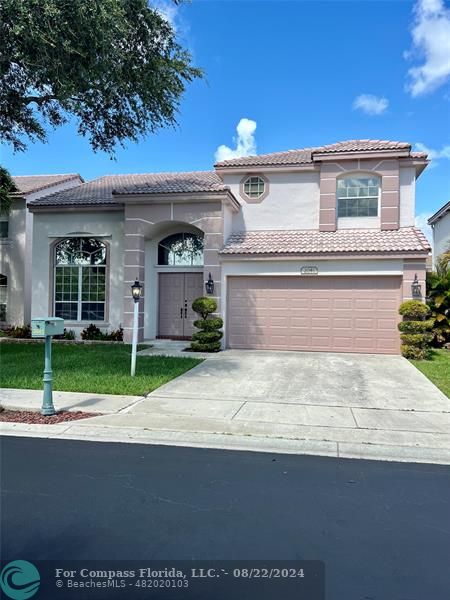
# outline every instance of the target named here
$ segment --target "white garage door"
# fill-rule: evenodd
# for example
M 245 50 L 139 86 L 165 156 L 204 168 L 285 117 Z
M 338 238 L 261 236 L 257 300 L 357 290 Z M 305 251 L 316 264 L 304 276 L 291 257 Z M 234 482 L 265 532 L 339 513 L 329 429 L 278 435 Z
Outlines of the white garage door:
M 382 277 L 287 277 L 228 277 L 228 347 L 235 348 L 346 352 L 398 354 L 400 347 L 399 334 L 397 330 L 398 308 L 401 301 L 401 277 Z

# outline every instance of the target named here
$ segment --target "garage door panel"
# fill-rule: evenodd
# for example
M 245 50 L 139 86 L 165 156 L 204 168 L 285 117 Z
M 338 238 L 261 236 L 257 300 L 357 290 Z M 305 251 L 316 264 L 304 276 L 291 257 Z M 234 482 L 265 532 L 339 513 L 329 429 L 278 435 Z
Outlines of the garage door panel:
M 401 282 L 400 277 L 230 277 L 228 284 L 228 346 L 238 348 L 314 350 L 323 351 L 390 353 L 398 354 L 400 343 L 397 329 Z

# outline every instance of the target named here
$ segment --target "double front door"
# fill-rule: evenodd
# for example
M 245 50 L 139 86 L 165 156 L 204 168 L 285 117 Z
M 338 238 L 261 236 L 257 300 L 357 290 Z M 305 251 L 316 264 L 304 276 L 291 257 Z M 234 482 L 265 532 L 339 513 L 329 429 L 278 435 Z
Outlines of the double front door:
M 192 309 L 192 301 L 203 295 L 203 273 L 159 273 L 159 337 L 179 339 L 190 338 L 195 330 L 193 323 L 195 319 L 199 318 Z

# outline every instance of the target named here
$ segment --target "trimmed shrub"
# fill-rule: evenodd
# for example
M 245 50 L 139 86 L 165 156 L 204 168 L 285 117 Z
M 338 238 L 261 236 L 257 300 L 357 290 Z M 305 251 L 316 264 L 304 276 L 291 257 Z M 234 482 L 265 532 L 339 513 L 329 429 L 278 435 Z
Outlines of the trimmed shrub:
M 121 327 L 108 333 L 104 333 L 95 325 L 91 323 L 90 325 L 81 332 L 81 337 L 83 340 L 106 341 L 116 341 L 118 342 L 123 341 L 123 328 Z
M 192 307 L 193 311 L 197 313 L 201 316 L 203 320 L 207 319 L 209 314 L 214 313 L 217 309 L 217 302 L 213 298 L 205 297 L 200 297 L 193 301 Z
M 418 300 L 409 300 L 404 302 L 400 305 L 399 312 L 405 319 L 422 321 L 430 314 L 430 310 L 427 305 Z
M 219 317 L 215 317 L 217 318 L 213 318 L 206 320 L 198 320 L 194 321 L 193 325 L 199 329 L 206 331 L 214 331 L 223 327 L 223 319 Z
M 433 333 L 402 333 L 400 337 L 404 345 L 414 346 L 420 348 L 427 347 L 431 342 L 433 338 Z
M 82 330 L 81 334 L 80 334 L 82 339 L 85 340 L 102 340 L 105 338 L 105 334 L 103 334 L 101 330 L 95 325 L 92 322 L 89 326 Z
M 27 339 L 31 338 L 31 328 L 29 324 L 21 326 L 12 326 L 6 329 L 5 332 L 8 337 L 19 339 Z
M 431 358 L 432 352 L 430 348 L 421 348 L 414 346 L 403 344 L 401 347 L 401 352 L 404 357 L 408 359 L 419 360 L 427 360 Z
M 124 328 L 120 327 L 116 330 L 113 330 L 105 335 L 105 340 L 122 342 L 123 340 L 123 329 Z
M 434 324 L 434 319 L 429 319 L 424 321 L 406 321 L 408 320 L 403 321 L 398 324 L 398 329 L 403 333 L 409 333 L 413 334 L 417 333 L 421 333 L 429 331 L 433 328 Z
M 190 348 L 192 351 L 205 352 L 216 352 L 220 351 L 221 347 L 221 346 L 220 342 L 204 343 L 193 341 Z
M 400 305 L 399 312 L 403 317 L 403 321 L 397 325 L 401 333 L 400 337 L 402 341 L 401 352 L 405 358 L 422 360 L 430 358 L 431 352 L 429 347 L 433 337 L 431 330 L 434 324 L 434 319 L 428 319 L 430 312 L 429 308 L 424 304 L 417 300 L 409 300 Z
M 223 336 L 223 332 L 219 331 L 200 331 L 193 334 L 192 340 L 201 342 L 208 343 L 216 342 L 221 340 Z
M 223 336 L 223 332 L 219 331 L 223 326 L 223 320 L 219 317 L 208 319 L 208 315 L 217 310 L 217 304 L 214 299 L 206 297 L 202 297 L 195 300 L 192 305 L 193 310 L 203 318 L 194 321 L 194 326 L 201 330 L 193 334 L 190 349 L 194 351 L 209 352 L 216 352 L 220 350 L 221 346 L 220 340 Z

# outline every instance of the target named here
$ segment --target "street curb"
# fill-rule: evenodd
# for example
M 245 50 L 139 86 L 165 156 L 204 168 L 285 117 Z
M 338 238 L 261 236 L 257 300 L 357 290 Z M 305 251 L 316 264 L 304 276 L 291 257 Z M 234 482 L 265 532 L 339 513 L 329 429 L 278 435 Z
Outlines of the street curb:
M 258 436 L 243 436 L 197 432 L 187 432 L 130 428 L 122 428 L 103 426 L 94 434 L 85 434 L 79 429 L 83 427 L 80 423 L 68 422 L 54 425 L 26 425 L 14 423 L 3 423 L 0 427 L 0 436 L 7 436 L 99 442 L 134 443 L 229 450 L 316 456 L 325 456 L 331 458 L 373 460 L 392 462 L 450 465 L 450 450 L 407 446 L 392 446 L 380 444 L 373 444 L 310 440 L 274 438 Z M 90 424 L 90 428 L 96 427 Z

